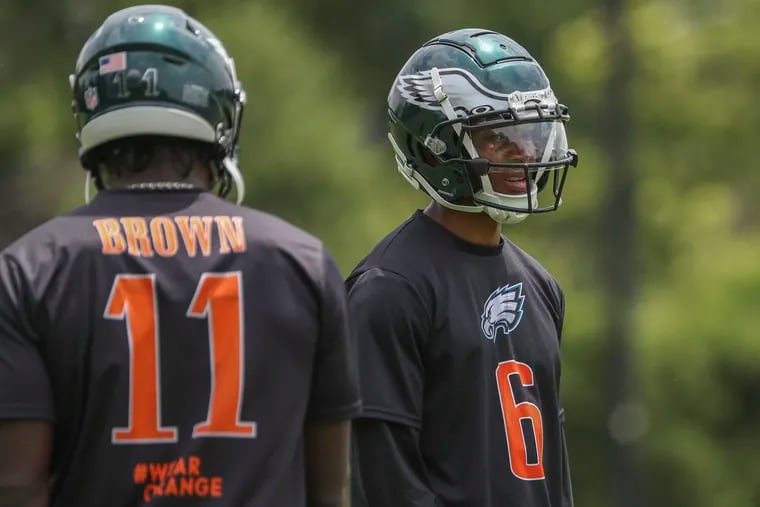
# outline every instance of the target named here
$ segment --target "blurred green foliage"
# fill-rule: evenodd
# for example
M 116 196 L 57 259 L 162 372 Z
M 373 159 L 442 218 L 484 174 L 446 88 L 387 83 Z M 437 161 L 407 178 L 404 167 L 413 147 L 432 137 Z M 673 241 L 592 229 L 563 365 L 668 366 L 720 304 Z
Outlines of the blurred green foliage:
M 760 210 L 760 172 L 755 169 L 754 151 L 760 126 L 754 94 L 760 87 L 760 3 L 755 0 L 632 0 L 626 4 L 623 21 L 630 35 L 635 62 L 624 101 L 632 115 L 629 141 L 635 162 L 636 263 L 618 267 L 632 272 L 636 285 L 631 324 L 632 399 L 618 409 L 606 402 L 608 365 L 605 302 L 611 299 L 596 263 L 614 236 L 599 235 L 600 217 L 615 211 L 604 199 L 616 162 L 605 151 L 597 128 L 610 106 L 603 93 L 613 63 L 600 0 L 536 0 L 519 5 L 491 0 L 436 0 L 369 2 L 363 0 L 177 1 L 216 32 L 234 57 L 249 97 L 242 138 L 242 165 L 249 190 L 247 204 L 275 213 L 322 237 L 346 273 L 389 230 L 427 201 L 398 176 L 385 135 L 384 103 L 391 81 L 412 50 L 432 36 L 454 28 L 477 26 L 501 31 L 519 40 L 543 62 L 559 98 L 571 108 L 570 138 L 582 161 L 569 179 L 561 211 L 532 218 L 504 232 L 544 263 L 563 285 L 567 298 L 564 350 L 563 391 L 577 505 L 587 507 L 614 506 L 611 440 L 634 453 L 644 482 L 636 486 L 640 506 L 749 507 L 760 505 Z M 67 79 L 79 47 L 109 11 L 129 4 L 118 0 L 7 0 L 0 12 L 0 212 L 2 246 L 55 213 L 81 204 L 84 173 L 78 168 Z

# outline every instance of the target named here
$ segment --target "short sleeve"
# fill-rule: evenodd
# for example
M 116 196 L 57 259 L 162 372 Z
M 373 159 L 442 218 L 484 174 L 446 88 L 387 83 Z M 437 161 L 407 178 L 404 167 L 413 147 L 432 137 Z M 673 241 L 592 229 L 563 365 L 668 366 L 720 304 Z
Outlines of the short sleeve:
M 339 271 L 331 255 L 325 251 L 322 270 L 320 312 L 320 331 L 317 343 L 307 420 L 311 422 L 325 422 L 347 420 L 357 415 L 360 407 L 357 375 L 353 349 L 350 342 L 351 338 L 349 331 L 345 287 Z
M 559 340 L 561 341 L 562 334 L 563 330 L 565 313 L 565 298 L 564 293 L 559 285 L 555 280 L 554 287 L 556 302 L 556 321 L 557 335 Z
M 30 297 L 27 284 L 16 260 L 3 253 L 0 257 L 0 420 L 16 419 L 53 420 L 53 407 L 51 387 L 36 335 L 30 323 L 29 306 L 28 301 Z
M 373 268 L 361 274 L 349 290 L 349 306 L 352 322 L 352 331 L 356 345 L 362 402 L 362 417 L 375 418 L 421 428 L 424 381 L 423 349 L 430 329 L 431 317 L 420 296 L 411 283 L 400 275 L 377 268 Z

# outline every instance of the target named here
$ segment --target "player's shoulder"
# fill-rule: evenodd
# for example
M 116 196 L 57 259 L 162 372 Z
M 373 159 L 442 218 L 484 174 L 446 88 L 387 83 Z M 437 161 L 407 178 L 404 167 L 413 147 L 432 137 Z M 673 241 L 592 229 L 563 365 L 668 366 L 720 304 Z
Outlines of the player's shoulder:
M 242 218 L 247 239 L 249 244 L 267 248 L 275 248 L 298 256 L 322 255 L 325 247 L 320 238 L 283 218 L 267 212 L 253 208 L 238 206 Z
M 316 286 L 324 286 L 330 276 L 330 270 L 337 270 L 334 257 L 320 238 L 283 218 L 262 210 L 225 201 L 215 208 L 214 212 L 240 218 L 245 236 L 246 250 L 262 263 L 269 265 L 274 269 L 294 269 L 306 274 Z
M 508 238 L 504 237 L 504 255 L 513 265 L 517 265 L 523 270 L 533 275 L 537 278 L 548 283 L 557 283 L 555 278 L 542 263 Z
M 426 308 L 434 306 L 435 294 L 435 276 L 428 252 L 424 250 L 429 247 L 420 234 L 417 221 L 412 217 L 402 223 L 378 242 L 363 259 L 359 262 L 346 279 L 346 285 L 350 296 L 363 294 L 365 298 L 370 298 L 384 305 L 408 306 L 411 301 Z
M 4 256 L 19 257 L 27 257 L 34 254 L 41 254 L 52 250 L 63 244 L 70 243 L 73 238 L 69 225 L 72 220 L 68 215 L 59 215 L 48 220 L 30 229 L 14 240 L 1 251 Z
M 271 247 L 300 254 L 307 253 L 319 253 L 323 248 L 322 241 L 317 237 L 288 221 L 278 216 L 256 208 L 235 204 L 212 193 L 208 192 L 201 195 L 201 202 L 197 203 L 196 211 L 208 215 L 238 217 L 242 220 L 242 224 L 248 245 L 254 245 L 264 248 Z
M 378 273 L 385 273 L 398 280 L 405 280 L 413 285 L 419 283 L 425 276 L 431 263 L 425 261 L 427 257 L 425 250 L 431 246 L 425 240 L 419 228 L 419 219 L 413 216 L 403 222 L 381 239 L 356 266 L 348 278 L 349 283 L 361 276 L 372 278 L 376 277 Z M 368 272 L 375 274 L 363 275 Z
M 545 293 L 556 305 L 560 305 L 563 298 L 563 290 L 558 280 L 538 260 L 507 238 L 505 236 L 504 241 L 504 255 L 509 265 L 515 269 L 520 271 L 524 280 L 529 282 L 541 292 Z
M 24 279 L 31 280 L 47 278 L 54 273 L 59 265 L 71 257 L 71 252 L 77 248 L 76 242 L 80 235 L 72 233 L 71 216 L 61 215 L 50 219 L 34 227 L 20 236 L 0 251 L 0 261 L 4 275 L 13 272 Z

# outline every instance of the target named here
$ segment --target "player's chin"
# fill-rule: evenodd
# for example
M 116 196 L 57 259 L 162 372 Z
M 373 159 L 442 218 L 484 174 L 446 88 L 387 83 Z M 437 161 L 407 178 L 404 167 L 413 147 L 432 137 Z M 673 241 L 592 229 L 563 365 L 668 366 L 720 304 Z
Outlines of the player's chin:
M 527 183 L 525 179 L 519 180 L 502 180 L 498 182 L 492 182 L 493 191 L 499 194 L 516 197 L 521 196 L 525 196 L 527 193 Z

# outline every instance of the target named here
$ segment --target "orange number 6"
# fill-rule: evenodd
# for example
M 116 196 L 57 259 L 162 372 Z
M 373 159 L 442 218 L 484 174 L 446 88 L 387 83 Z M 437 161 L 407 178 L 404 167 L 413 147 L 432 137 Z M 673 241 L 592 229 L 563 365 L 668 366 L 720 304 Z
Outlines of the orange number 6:
M 525 401 L 517 403 L 509 378 L 514 375 L 518 376 L 521 386 L 532 386 L 534 382 L 533 370 L 526 364 L 512 360 L 499 363 L 496 370 L 496 378 L 500 399 L 509 454 L 510 467 L 514 475 L 523 480 L 539 480 L 545 478 L 543 463 L 543 430 L 541 414 L 539 408 L 532 403 Z M 535 442 L 537 459 L 536 463 L 530 463 L 527 450 L 526 436 L 523 430 L 523 421 L 529 421 L 533 431 L 531 442 Z
M 256 426 L 255 422 L 240 422 L 240 412 L 242 401 L 244 372 L 243 351 L 243 323 L 241 307 L 241 273 L 203 273 L 187 313 L 188 317 L 208 319 L 209 334 L 211 389 L 207 420 L 194 425 L 192 437 L 256 437 Z M 133 275 L 122 274 L 116 276 L 104 314 L 104 318 L 126 320 L 130 357 L 129 406 L 129 418 L 127 427 L 112 428 L 112 442 L 119 444 L 142 443 L 168 443 L 177 441 L 177 428 L 161 426 L 160 355 L 158 329 L 158 315 L 155 274 Z

